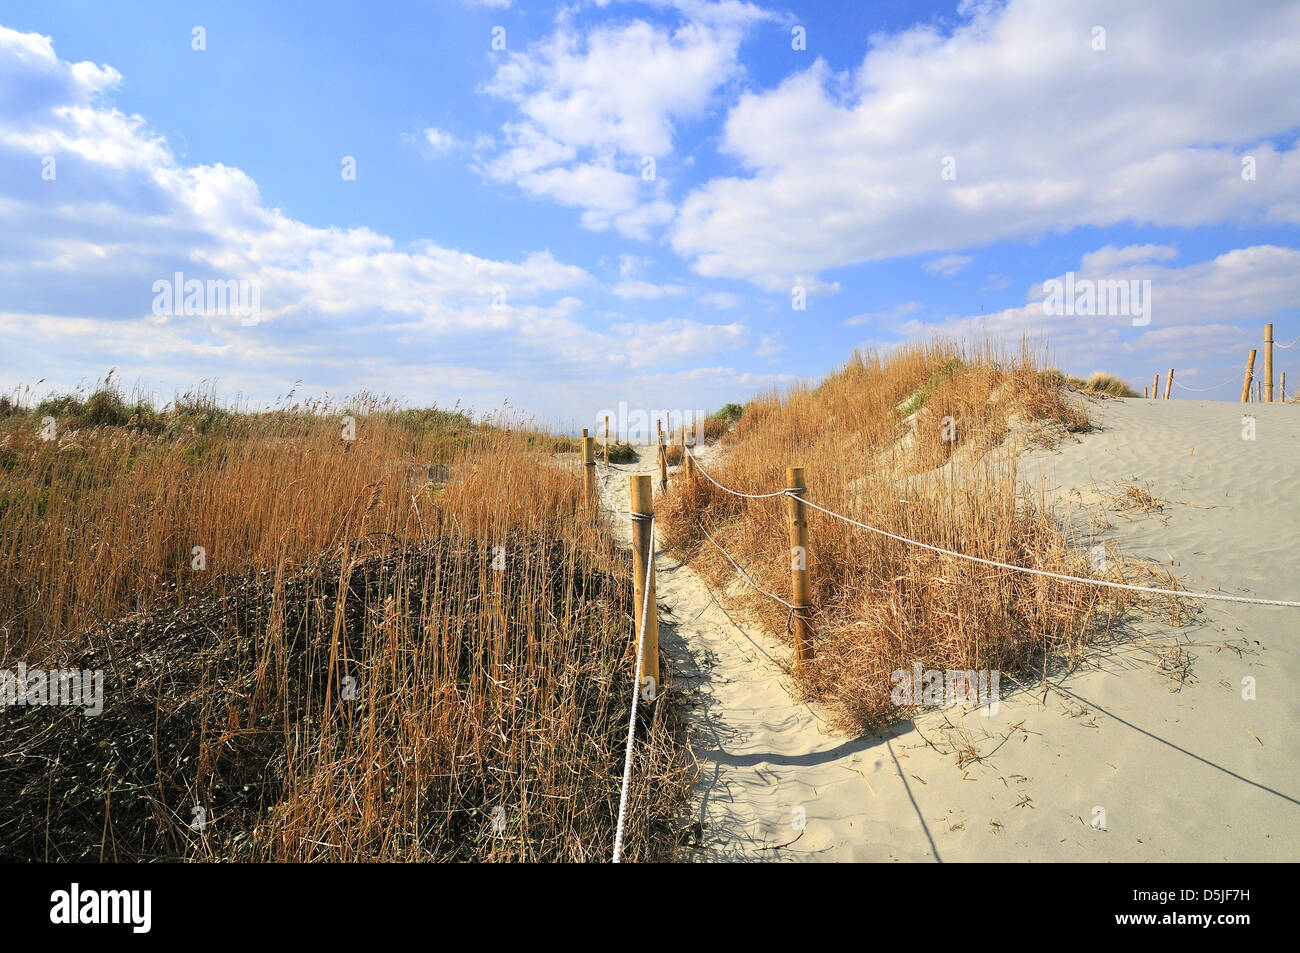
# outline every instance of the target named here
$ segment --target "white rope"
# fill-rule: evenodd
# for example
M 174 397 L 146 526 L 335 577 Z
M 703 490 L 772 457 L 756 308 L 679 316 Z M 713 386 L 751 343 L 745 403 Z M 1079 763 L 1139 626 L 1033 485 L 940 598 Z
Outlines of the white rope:
M 1300 601 L 1262 599 L 1217 593 L 1199 592 L 1140 586 L 1076 576 L 1009 564 L 961 553 L 935 546 L 885 531 L 842 515 L 812 502 L 789 488 L 780 492 L 760 495 L 767 497 L 781 495 L 792 496 L 803 501 L 807 505 L 838 519 L 886 537 L 948 556 L 1005 569 L 1051 578 L 1129 591 L 1249 604 L 1300 608 Z M 754 495 L 741 493 L 727 488 L 709 478 L 716 485 L 734 495 L 754 498 Z
M 641 622 L 637 643 L 637 653 L 634 673 L 630 715 L 621 792 L 613 853 L 613 863 L 617 864 L 621 862 L 629 787 L 631 774 L 640 682 L 640 673 L 643 659 L 645 627 L 649 609 L 650 580 L 655 561 L 653 515 L 646 517 L 638 514 L 638 519 L 649 519 L 649 539 Z
M 787 495 L 787 491 L 783 490 L 771 493 L 761 494 L 752 494 L 740 492 L 729 488 L 721 484 L 709 475 L 707 471 L 700 464 L 698 459 L 691 451 L 688 447 L 684 447 L 686 453 L 689 455 L 701 472 L 708 480 L 721 489 L 735 496 L 754 499 L 768 498 L 773 497 Z
M 708 532 L 702 522 L 697 521 L 706 538 L 722 553 L 741 575 L 750 586 L 759 592 L 780 603 L 793 611 L 800 611 L 798 607 L 757 585 L 748 574 L 735 560 Z
M 597 481 L 597 487 L 608 508 L 625 523 L 630 524 L 634 521 L 628 516 L 623 514 L 614 503 L 605 486 L 605 481 L 611 473 L 606 463 L 605 473 L 600 475 Z
M 1204 392 L 1217 389 L 1226 385 L 1234 383 L 1237 379 L 1238 375 L 1234 374 L 1223 382 L 1212 387 L 1200 388 L 1188 386 L 1176 378 L 1174 380 L 1174 386 L 1178 387 L 1185 390 L 1196 392 Z
M 805 498 L 804 503 L 824 513 L 880 535 L 949 556 L 987 565 L 1060 580 L 1084 583 L 1104 587 L 1138 592 L 1241 603 L 1300 608 L 1300 601 L 1259 599 L 1225 594 L 1146 587 L 1076 576 L 1009 564 L 957 552 L 917 541 L 876 528 L 841 515 L 810 501 Z
M 1281 348 L 1289 348 L 1295 345 L 1300 341 L 1300 337 L 1296 337 L 1298 338 L 1287 344 L 1281 344 L 1275 342 L 1275 346 Z

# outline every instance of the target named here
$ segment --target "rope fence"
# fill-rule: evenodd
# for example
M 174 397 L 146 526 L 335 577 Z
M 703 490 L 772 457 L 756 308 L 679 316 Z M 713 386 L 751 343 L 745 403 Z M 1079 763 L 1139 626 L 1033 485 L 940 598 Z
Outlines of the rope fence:
M 633 682 L 624 766 L 612 862 L 616 864 L 621 863 L 626 820 L 626 814 L 632 766 L 638 702 L 640 693 L 640 675 L 645 657 L 645 641 L 646 621 L 650 614 L 649 606 L 652 589 L 651 582 L 654 566 L 654 530 L 653 513 L 646 517 L 637 514 L 637 520 L 645 519 L 648 523 L 648 546 L 650 558 L 646 560 L 646 568 L 639 628 L 637 640 L 636 675 Z
M 1202 592 L 1141 586 L 1067 574 L 1011 564 L 959 552 L 919 541 L 872 526 L 841 514 L 801 497 L 803 504 L 842 521 L 891 539 L 947 556 L 1003 569 L 1066 581 L 1144 593 L 1259 605 L 1300 608 L 1300 601 L 1265 599 L 1232 595 L 1218 592 Z M 795 496 L 791 490 L 783 490 L 770 496 Z M 709 476 L 696 459 L 696 467 L 704 475 Z M 711 482 L 720 487 L 725 488 L 710 477 Z M 739 497 L 748 495 L 736 493 Z
M 1063 573 L 971 555 L 904 536 L 841 514 L 808 499 L 803 468 L 788 468 L 786 488 L 768 493 L 747 493 L 726 486 L 711 475 L 683 439 L 683 460 L 689 481 L 699 475 L 724 492 L 743 499 L 789 498 L 792 557 L 792 601 L 787 600 L 760 586 L 698 519 L 699 529 L 752 589 L 790 610 L 787 626 L 794 620 L 797 664 L 801 668 L 813 655 L 810 621 L 812 608 L 808 585 L 806 507 L 883 537 L 944 556 L 1004 570 L 1079 584 L 1153 595 L 1274 607 L 1300 608 L 1300 600 L 1268 599 L 1208 591 L 1197 591 L 1138 585 Z M 633 528 L 633 582 L 640 610 L 637 626 L 636 673 L 633 686 L 613 858 L 613 863 L 621 863 L 639 702 L 642 681 L 648 680 L 655 690 L 646 697 L 655 700 L 658 682 L 658 626 L 655 599 L 655 528 L 650 475 L 630 474 L 630 507 L 626 515 L 616 506 L 605 485 L 611 473 L 608 462 L 597 480 L 594 460 L 585 455 L 585 471 L 591 484 L 589 502 L 595 512 L 597 492 L 607 508 Z M 661 478 L 661 489 L 666 489 L 666 475 Z
M 1289 343 L 1275 342 L 1273 335 L 1273 324 L 1269 323 L 1264 326 L 1264 366 L 1262 380 L 1256 378 L 1255 371 L 1257 349 L 1249 349 L 1242 384 L 1241 403 L 1258 402 L 1273 403 L 1275 393 L 1274 348 L 1288 349 L 1300 344 L 1300 336 Z M 1163 398 L 1169 400 L 1174 386 L 1197 394 L 1215 390 L 1233 382 L 1237 378 L 1231 377 L 1212 387 L 1190 387 L 1175 380 L 1175 369 L 1169 368 Z M 1144 395 L 1152 399 L 1161 399 L 1160 388 L 1160 374 L 1155 373 L 1149 390 L 1144 384 Z M 1279 389 L 1279 401 L 1286 402 L 1286 375 L 1284 371 L 1280 374 Z

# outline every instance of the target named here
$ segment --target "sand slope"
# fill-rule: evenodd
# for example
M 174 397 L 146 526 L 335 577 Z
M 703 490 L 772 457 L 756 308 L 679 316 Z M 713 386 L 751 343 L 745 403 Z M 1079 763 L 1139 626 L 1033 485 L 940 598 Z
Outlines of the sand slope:
M 827 731 L 814 708 L 791 700 L 780 665 L 789 659 L 784 646 L 723 606 L 691 570 L 662 555 L 657 564 L 663 645 L 694 708 L 691 740 L 702 767 L 692 810 L 704 830 L 703 847 L 683 850 L 685 859 L 824 860 L 1294 860 L 1300 857 L 1300 610 L 1204 602 L 1190 625 L 1145 616 L 1081 667 L 1018 687 L 1004 678 L 998 712 L 935 710 L 882 734 L 850 739 Z M 1097 402 L 1091 408 L 1097 431 L 1021 457 L 1021 479 L 1061 504 L 1078 546 L 1105 543 L 1121 555 L 1153 560 L 1173 570 L 1187 588 L 1300 600 L 1300 407 L 1138 399 Z M 1115 505 L 1124 485 L 1135 485 L 1166 501 L 1161 511 L 1130 510 Z M 620 507 L 627 507 L 627 472 L 653 472 L 653 455 L 616 471 L 608 481 Z M 1242 440 L 1242 411 L 1255 416 L 1256 440 Z M 1255 679 L 1256 700 L 1242 699 L 1244 677 Z

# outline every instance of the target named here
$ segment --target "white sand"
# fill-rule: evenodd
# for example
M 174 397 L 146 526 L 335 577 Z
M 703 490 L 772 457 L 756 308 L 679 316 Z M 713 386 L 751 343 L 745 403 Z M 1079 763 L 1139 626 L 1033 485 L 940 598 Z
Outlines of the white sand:
M 734 611 L 728 612 L 692 570 L 661 554 L 657 563 L 662 647 L 676 667 L 678 688 L 692 705 L 691 740 L 701 767 L 691 811 L 704 830 L 704 847 L 683 849 L 685 859 L 824 860 L 1300 860 L 1300 610 L 1205 602 L 1192 624 L 1174 628 L 1166 619 L 1138 616 L 1128 632 L 1094 652 L 1084 666 L 1018 687 L 1004 677 L 999 711 L 992 717 L 960 709 L 935 710 L 880 735 L 849 738 L 830 732 L 816 709 L 792 700 L 779 664 L 788 661 L 788 649 Z M 1135 399 L 1093 403 L 1094 433 L 1021 456 L 1021 477 L 1068 508 L 1079 546 L 1103 542 L 1122 555 L 1158 561 L 1190 588 L 1269 598 L 1300 599 L 1300 406 Z M 1137 485 L 1168 502 L 1159 514 L 1121 511 L 1113 503 L 1123 485 Z M 615 468 L 608 485 L 619 506 L 626 509 L 628 472 L 658 472 L 651 451 L 637 464 Z M 1256 416 L 1256 440 L 1242 440 L 1242 412 Z M 1243 677 L 1255 678 L 1257 700 L 1242 700 Z M 956 747 L 970 747 L 979 758 L 959 768 Z M 1105 830 L 1094 829 L 1099 807 L 1104 810 Z

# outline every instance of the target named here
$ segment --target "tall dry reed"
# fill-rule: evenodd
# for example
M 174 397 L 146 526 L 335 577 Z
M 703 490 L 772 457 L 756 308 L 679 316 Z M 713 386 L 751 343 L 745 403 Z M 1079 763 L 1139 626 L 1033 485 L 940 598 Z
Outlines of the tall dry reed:
M 350 435 L 340 408 L 290 407 L 266 414 L 179 411 L 124 426 L 65 425 L 53 441 L 40 438 L 38 414 L 13 414 L 2 423 L 0 505 L 0 668 L 41 665 L 105 670 L 104 712 L 93 718 L 74 708 L 14 707 L 0 715 L 0 855 L 7 859 L 606 860 L 613 840 L 630 685 L 631 567 L 602 524 L 584 512 L 577 466 L 554 461 L 552 438 L 525 423 L 473 423 L 465 415 L 406 411 L 365 400 L 353 408 Z M 630 805 L 627 858 L 663 858 L 676 842 L 671 820 L 684 792 L 683 741 L 670 706 L 646 709 Z
M 752 400 L 724 443 L 725 452 L 711 472 L 724 486 L 757 494 L 784 486 L 786 466 L 806 466 L 810 500 L 841 514 L 903 536 L 971 555 L 1012 564 L 1089 575 L 1089 560 L 1072 549 L 1046 507 L 1018 491 L 1014 455 L 1007 437 L 1044 441 L 1088 428 L 1086 409 L 1041 371 L 1042 357 L 1026 345 L 1010 356 L 988 343 L 968 348 L 937 340 L 888 352 L 860 354 L 822 383 Z M 1013 675 L 1041 667 L 1049 657 L 1076 652 L 1131 601 L 1111 590 L 1014 573 L 950 558 L 888 539 L 810 509 L 808 559 L 815 610 L 816 658 L 800 678 L 805 691 L 827 702 L 843 727 L 870 728 L 909 713 L 891 700 L 895 671 L 996 669 Z M 718 586 L 735 581 L 732 565 L 704 538 L 704 528 L 766 589 L 787 595 L 790 575 L 786 498 L 742 500 L 703 481 L 677 484 L 659 509 L 672 545 Z M 788 634 L 789 611 L 738 584 L 733 591 L 774 631 Z

